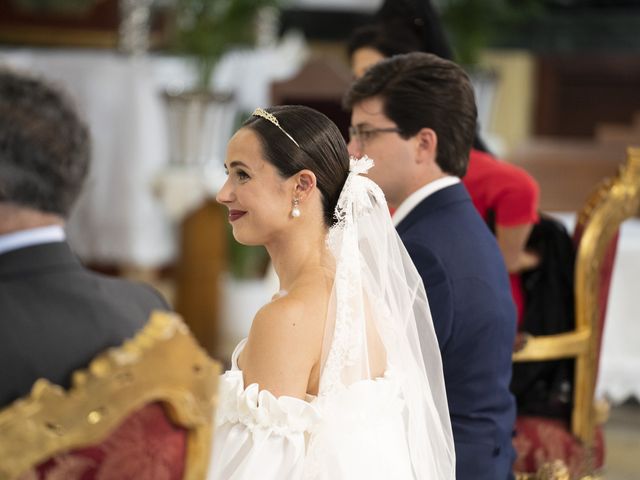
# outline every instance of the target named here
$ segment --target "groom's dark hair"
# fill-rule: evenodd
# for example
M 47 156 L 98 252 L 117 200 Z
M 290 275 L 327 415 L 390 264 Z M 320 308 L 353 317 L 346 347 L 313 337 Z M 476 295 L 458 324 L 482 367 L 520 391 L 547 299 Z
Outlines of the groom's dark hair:
M 328 227 L 334 223 L 334 211 L 339 197 L 349 172 L 349 156 L 346 143 L 336 125 L 325 115 L 309 107 L 297 105 L 271 107 L 265 110 L 274 115 L 284 131 L 293 138 L 291 139 L 274 124 L 259 116 L 251 116 L 243 125 L 257 133 L 267 161 L 275 167 L 283 178 L 288 178 L 305 169 L 311 170 L 316 176 L 317 186 L 322 194 L 324 221 Z
M 65 95 L 40 80 L 5 69 L 0 69 L 0 201 L 60 215 L 66 217 L 79 193 L 88 170 L 90 150 L 88 129 L 79 117 Z
M 374 65 L 360 78 L 351 85 L 344 98 L 343 103 L 345 109 L 350 110 L 356 105 L 370 98 L 379 98 L 383 101 L 384 114 L 397 125 L 403 138 L 411 138 L 423 128 L 431 128 L 438 137 L 436 163 L 445 172 L 462 178 L 466 172 L 469 155 L 475 137 L 477 112 L 472 84 L 464 70 L 454 63 L 431 54 L 416 52 L 391 57 Z

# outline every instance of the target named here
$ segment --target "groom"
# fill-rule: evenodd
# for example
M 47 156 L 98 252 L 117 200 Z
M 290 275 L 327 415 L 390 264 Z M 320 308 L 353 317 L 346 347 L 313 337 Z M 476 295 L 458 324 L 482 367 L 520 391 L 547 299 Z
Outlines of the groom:
M 352 110 L 349 150 L 353 156 L 368 155 L 376 162 L 369 175 L 383 190 L 394 213 L 394 223 L 424 282 L 442 355 L 446 388 L 455 442 L 457 479 L 462 480 L 499 480 L 511 478 L 511 467 L 515 455 L 510 441 L 515 417 L 515 402 L 508 389 L 511 376 L 511 355 L 516 326 L 516 319 L 505 265 L 494 237 L 477 213 L 467 192 L 459 179 L 464 176 L 475 131 L 476 109 L 472 87 L 466 74 L 454 63 L 426 53 L 412 53 L 393 57 L 374 66 L 351 86 L 345 97 L 345 107 Z

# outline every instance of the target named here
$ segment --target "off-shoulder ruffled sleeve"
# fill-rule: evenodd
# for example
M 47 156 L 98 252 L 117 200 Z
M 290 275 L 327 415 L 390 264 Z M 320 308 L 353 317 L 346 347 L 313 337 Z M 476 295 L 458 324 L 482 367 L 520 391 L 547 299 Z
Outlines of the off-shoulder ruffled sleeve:
M 308 402 L 296 398 L 284 396 L 277 398 L 266 390 L 260 391 L 256 383 L 244 388 L 242 372 L 238 370 L 230 370 L 220 377 L 219 403 L 217 412 L 212 454 L 208 480 L 277 479 L 301 478 L 303 469 L 308 435 L 321 419 L 316 407 Z

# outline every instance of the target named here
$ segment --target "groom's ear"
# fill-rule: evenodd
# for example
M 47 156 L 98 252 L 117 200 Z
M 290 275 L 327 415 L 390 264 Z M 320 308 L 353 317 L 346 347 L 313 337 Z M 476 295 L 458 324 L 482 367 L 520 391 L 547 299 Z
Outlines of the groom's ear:
M 295 181 L 294 194 L 300 201 L 304 201 L 315 188 L 316 186 L 316 175 L 311 171 L 306 169 L 302 170 L 295 175 Z
M 438 138 L 436 132 L 429 128 L 423 128 L 415 135 L 416 143 L 416 163 L 434 163 L 437 151 Z

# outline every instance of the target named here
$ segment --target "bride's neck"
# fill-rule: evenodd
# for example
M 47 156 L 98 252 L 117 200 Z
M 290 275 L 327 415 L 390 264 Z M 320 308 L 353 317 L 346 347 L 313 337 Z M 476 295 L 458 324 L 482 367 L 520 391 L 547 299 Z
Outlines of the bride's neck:
M 280 290 L 289 291 L 298 279 L 307 274 L 316 271 L 320 268 L 330 268 L 330 255 L 326 246 L 326 230 L 322 229 L 312 235 L 301 232 L 297 235 L 293 235 L 267 246 L 266 247 L 280 282 Z

